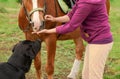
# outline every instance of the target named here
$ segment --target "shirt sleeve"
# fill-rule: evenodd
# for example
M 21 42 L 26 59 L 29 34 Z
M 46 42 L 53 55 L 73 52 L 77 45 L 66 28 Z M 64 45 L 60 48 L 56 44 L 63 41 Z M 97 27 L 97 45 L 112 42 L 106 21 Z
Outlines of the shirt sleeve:
M 70 12 L 67 13 L 67 15 L 69 16 L 70 20 L 73 15 L 76 9 L 76 3 L 72 8 Z
M 63 34 L 74 31 L 75 29 L 81 25 L 81 24 L 91 12 L 92 10 L 92 4 L 82 3 L 83 4 L 79 3 L 76 8 L 76 9 L 69 22 L 68 22 L 63 25 L 56 27 L 56 32 L 59 34 Z

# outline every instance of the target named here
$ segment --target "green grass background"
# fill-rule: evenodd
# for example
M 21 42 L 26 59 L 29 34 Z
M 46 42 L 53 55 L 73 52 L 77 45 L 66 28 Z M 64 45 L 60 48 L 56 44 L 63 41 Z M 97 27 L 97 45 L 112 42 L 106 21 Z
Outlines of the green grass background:
M 5 62 L 9 58 L 12 53 L 11 51 L 14 45 L 18 42 L 25 39 L 23 34 L 21 30 L 19 28 L 17 24 L 17 20 L 20 4 L 17 3 L 17 0 L 0 0 L 0 62 Z M 113 48 L 109 55 L 108 59 L 106 63 L 105 71 L 104 75 L 104 79 L 120 79 L 120 50 L 119 52 L 120 46 L 120 0 L 111 0 L 111 5 L 110 16 L 111 30 L 113 34 L 114 39 L 114 43 Z M 55 61 L 55 66 L 54 79 L 66 79 L 66 78 L 69 73 L 73 63 L 75 56 L 75 48 L 74 44 L 72 40 L 67 40 L 69 41 L 58 41 L 57 46 L 56 56 Z M 45 46 L 43 43 L 42 52 L 42 71 L 44 72 L 43 75 L 44 77 L 46 74 L 44 68 L 46 61 L 46 53 Z M 30 72 L 26 74 L 27 79 L 36 79 L 35 70 L 33 64 L 32 65 Z M 80 68 L 80 73 L 79 77 L 81 77 L 82 65 Z

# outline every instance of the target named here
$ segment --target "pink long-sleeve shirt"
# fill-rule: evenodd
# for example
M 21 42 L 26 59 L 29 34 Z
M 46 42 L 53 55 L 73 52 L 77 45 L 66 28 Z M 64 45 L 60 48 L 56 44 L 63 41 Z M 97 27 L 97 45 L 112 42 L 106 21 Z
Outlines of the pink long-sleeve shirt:
M 108 17 L 106 7 L 105 1 L 107 0 L 77 0 L 76 3 L 72 9 L 67 15 L 68 15 L 70 19 L 71 20 L 63 25 L 56 27 L 56 32 L 59 34 L 63 34 L 74 31 L 77 27 L 80 27 L 81 31 L 81 35 L 85 41 L 87 41 L 89 43 L 98 44 L 102 44 L 109 43 L 113 41 L 111 32 L 110 31 L 110 26 L 108 21 Z

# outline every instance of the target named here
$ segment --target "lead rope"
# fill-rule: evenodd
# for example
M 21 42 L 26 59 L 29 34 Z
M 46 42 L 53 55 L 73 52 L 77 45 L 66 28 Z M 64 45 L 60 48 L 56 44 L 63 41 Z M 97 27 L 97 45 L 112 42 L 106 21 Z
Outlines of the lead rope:
M 44 0 L 44 16 L 46 15 L 46 11 L 47 9 L 46 4 L 46 0 Z M 44 17 L 43 27 L 44 30 L 45 28 L 46 22 Z
M 58 16 L 57 4 L 57 2 L 58 1 L 54 0 L 55 4 L 55 5 L 56 17 Z
M 58 11 L 57 6 L 57 2 L 58 1 L 54 0 L 55 4 L 55 5 L 56 17 L 58 16 Z M 57 39 L 62 35 L 60 34 L 58 34 L 57 37 Z M 56 27 L 56 24 L 55 25 Z

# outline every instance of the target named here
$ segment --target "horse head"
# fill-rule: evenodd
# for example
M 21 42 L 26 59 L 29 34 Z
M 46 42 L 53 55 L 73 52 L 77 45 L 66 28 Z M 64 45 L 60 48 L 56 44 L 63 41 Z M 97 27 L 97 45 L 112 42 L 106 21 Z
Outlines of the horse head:
M 43 4 L 44 0 L 21 0 L 21 2 L 22 6 L 20 11 L 21 15 L 20 13 L 19 16 L 23 16 L 24 14 L 24 18 L 21 18 L 21 20 L 21 22 L 25 24 L 20 24 L 19 25 L 23 31 L 27 31 L 28 29 L 32 27 L 33 32 L 34 31 L 37 31 L 43 29 L 44 27 L 44 18 L 45 10 L 45 6 L 44 2 Z M 24 21 L 22 21 L 22 20 L 26 20 Z

